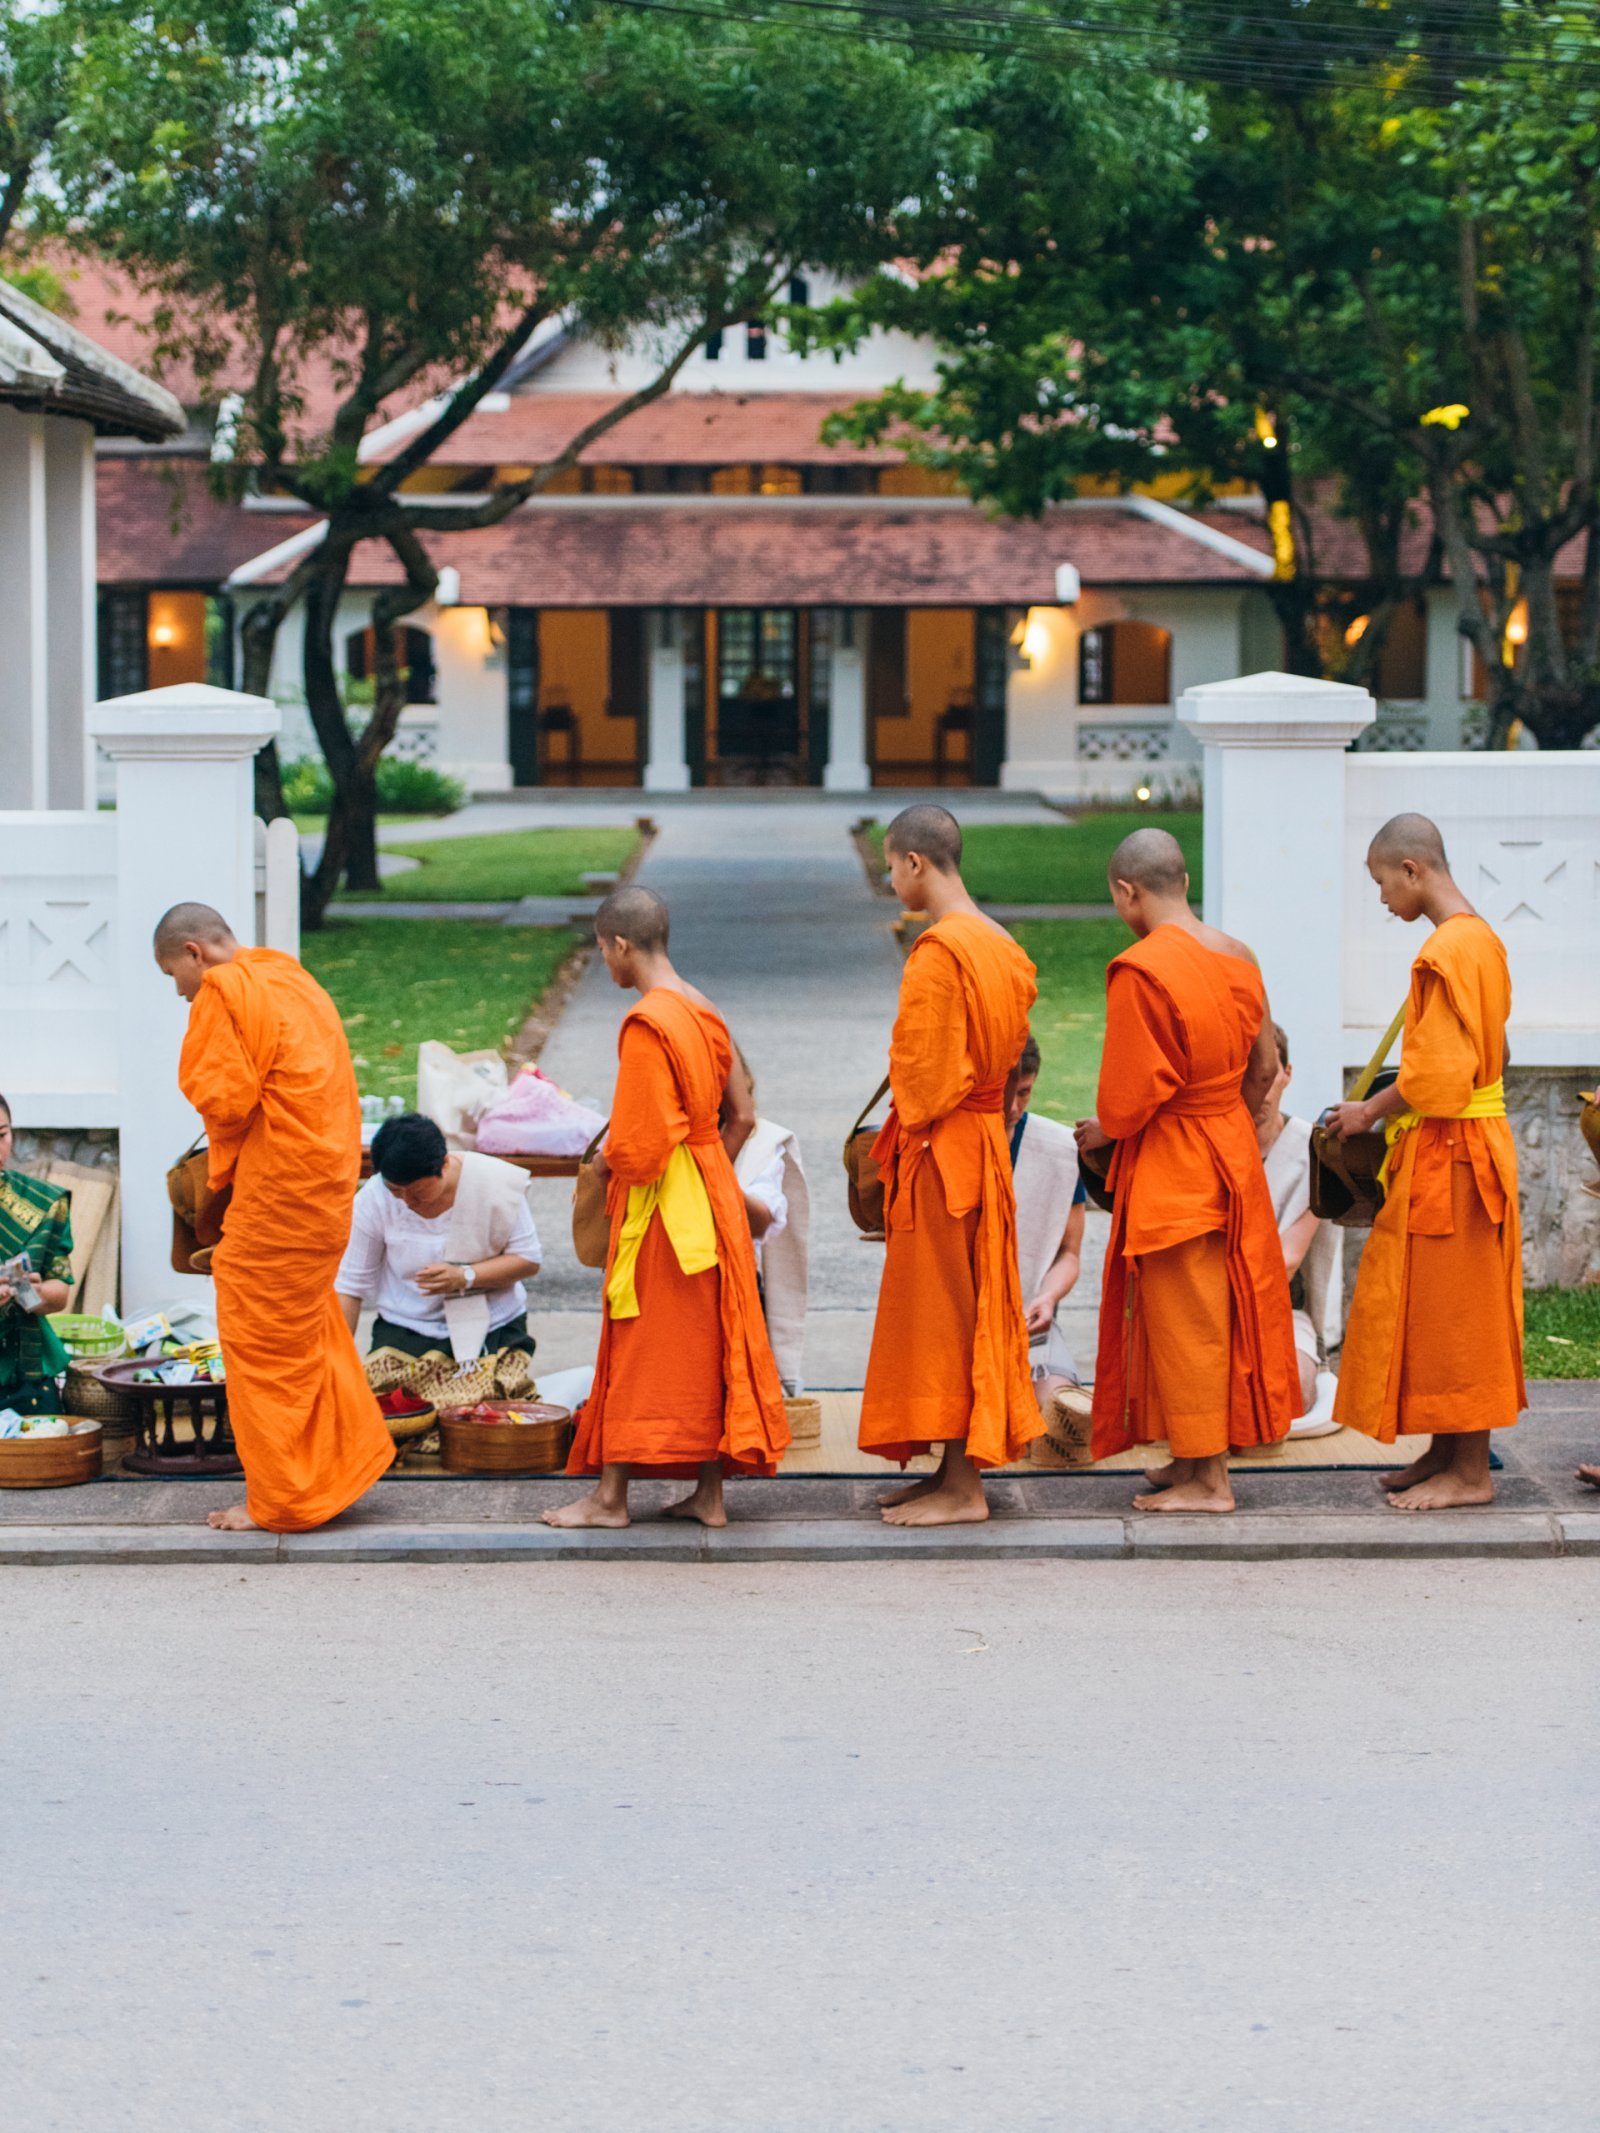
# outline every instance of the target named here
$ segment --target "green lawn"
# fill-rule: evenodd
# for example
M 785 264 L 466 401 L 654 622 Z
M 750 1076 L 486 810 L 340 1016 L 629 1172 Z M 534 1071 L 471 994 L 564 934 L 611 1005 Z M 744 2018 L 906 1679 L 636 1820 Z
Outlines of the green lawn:
M 1105 1018 L 1105 967 L 1132 939 L 1119 920 L 1076 921 L 1031 921 L 1010 928 L 1038 969 L 1039 997 L 1031 1017 L 1031 1028 L 1041 1050 L 1042 1065 L 1034 1107 L 1044 1114 L 1070 1124 L 1093 1112 Z
M 1577 1289 L 1533 1290 L 1525 1294 L 1525 1328 L 1524 1365 L 1527 1376 L 1542 1379 L 1600 1379 L 1600 1284 Z
M 1194 898 L 1201 896 L 1202 817 L 1198 810 L 1139 810 L 1094 812 L 1057 824 L 987 824 L 970 826 L 963 832 L 963 875 L 970 892 L 981 901 L 1005 903 L 1107 903 L 1106 867 L 1111 853 L 1124 837 L 1139 827 L 1161 827 L 1173 832 L 1186 854 Z M 881 856 L 883 830 L 881 825 L 871 833 Z
M 386 842 L 383 849 L 419 860 L 419 867 L 392 878 L 380 896 L 395 901 L 461 902 L 506 902 L 525 896 L 578 896 L 583 893 L 581 877 L 586 872 L 618 871 L 639 846 L 636 829 L 597 827 L 539 829 L 425 841 Z M 345 891 L 340 900 L 352 900 Z
M 496 1048 L 513 1035 L 579 937 L 571 928 L 509 928 L 493 922 L 442 919 L 343 921 L 302 937 L 302 961 L 337 1003 L 348 1037 L 362 1094 L 415 1100 L 417 1045 L 425 1039 L 438 1039 L 458 1051 Z

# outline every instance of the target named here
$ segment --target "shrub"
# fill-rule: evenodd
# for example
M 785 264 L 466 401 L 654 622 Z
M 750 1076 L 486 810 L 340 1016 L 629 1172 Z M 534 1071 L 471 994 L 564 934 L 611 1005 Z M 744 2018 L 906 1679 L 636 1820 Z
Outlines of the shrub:
M 426 763 L 386 756 L 379 761 L 376 781 L 378 808 L 383 813 L 427 815 L 454 812 L 465 800 L 465 786 Z M 285 804 L 292 814 L 326 815 L 331 804 L 332 784 L 324 764 L 315 757 L 302 757 L 283 765 L 282 779 Z

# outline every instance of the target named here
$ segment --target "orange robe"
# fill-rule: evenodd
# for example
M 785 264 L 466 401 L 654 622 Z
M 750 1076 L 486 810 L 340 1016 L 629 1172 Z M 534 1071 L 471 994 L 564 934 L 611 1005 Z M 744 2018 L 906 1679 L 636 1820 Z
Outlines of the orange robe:
M 1516 1153 L 1507 1118 L 1459 1118 L 1471 1094 L 1498 1081 L 1504 1071 L 1511 992 L 1505 949 L 1488 924 L 1473 913 L 1441 922 L 1414 960 L 1397 1085 L 1422 1122 L 1399 1135 L 1392 1148 L 1384 1202 L 1362 1255 L 1343 1351 L 1335 1410 L 1337 1420 L 1386 1443 L 1410 1433 L 1449 1434 L 1512 1426 L 1527 1403 L 1522 1366 L 1522 1289 Z
M 231 1425 L 245 1473 L 247 1509 L 258 1526 L 285 1533 L 320 1526 L 346 1508 L 391 1465 L 395 1451 L 334 1292 L 335 1276 L 348 1241 L 361 1160 L 359 1103 L 348 1047 L 334 1002 L 295 959 L 273 950 L 241 949 L 230 962 L 207 970 L 191 1010 L 179 1068 L 180 1087 L 206 1125 L 211 1186 L 234 1188 L 212 1264 Z
M 890 1052 L 892 1108 L 873 1150 L 885 1179 L 887 1247 L 860 1419 L 859 1448 L 901 1463 L 939 1443 L 964 1440 L 973 1462 L 986 1468 L 1019 1460 L 1043 1427 L 1032 1385 L 1018 1264 L 1014 1189 L 1003 1115 L 1005 1083 L 1020 1054 L 1037 991 L 1034 966 L 1012 937 L 981 917 L 957 912 L 925 930 L 907 955 Z
M 646 993 L 621 1024 L 619 1071 L 606 1144 L 611 1242 L 607 1266 L 608 1285 L 631 1189 L 662 1178 L 675 1147 L 687 1143 L 706 1189 L 715 1229 L 717 1264 L 685 1274 L 659 1209 L 650 1218 L 634 1270 L 639 1316 L 614 1320 L 605 1302 L 593 1389 L 580 1412 L 567 1472 L 588 1475 L 611 1463 L 651 1469 L 658 1474 L 692 1476 L 699 1465 L 720 1459 L 726 1471 L 772 1475 L 790 1439 L 782 1391 L 763 1319 L 748 1213 L 718 1129 L 719 1107 L 731 1060 L 731 1041 L 718 1014 L 660 986 Z
M 1165 1441 L 1176 1458 L 1202 1458 L 1283 1438 L 1300 1406 L 1288 1279 L 1253 1121 L 1241 1101 L 1241 1081 L 1266 1009 L 1261 974 L 1251 962 L 1210 949 L 1183 928 L 1169 923 L 1118 956 L 1108 969 L 1107 1025 L 1097 1100 L 1098 1122 L 1117 1144 L 1109 1170 L 1115 1209 L 1103 1277 L 1092 1450 L 1099 1459 L 1141 1443 Z

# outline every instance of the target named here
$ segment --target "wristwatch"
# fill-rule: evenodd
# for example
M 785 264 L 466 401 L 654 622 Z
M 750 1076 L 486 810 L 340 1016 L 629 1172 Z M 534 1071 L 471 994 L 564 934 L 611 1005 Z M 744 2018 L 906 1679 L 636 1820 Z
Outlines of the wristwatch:
M 462 1263 L 459 1267 L 465 1282 L 465 1292 L 470 1292 L 475 1288 L 476 1282 L 475 1268 L 472 1264 Z

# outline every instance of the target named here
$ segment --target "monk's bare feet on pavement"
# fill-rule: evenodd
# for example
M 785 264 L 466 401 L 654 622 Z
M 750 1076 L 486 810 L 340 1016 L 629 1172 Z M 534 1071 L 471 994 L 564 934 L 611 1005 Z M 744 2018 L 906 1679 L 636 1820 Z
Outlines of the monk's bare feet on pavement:
M 1576 1478 L 1582 1483 L 1592 1488 L 1600 1489 L 1600 1465 L 1580 1465 L 1575 1471 Z
M 969 1460 L 961 1443 L 946 1445 L 939 1474 L 933 1478 L 933 1486 L 885 1509 L 882 1514 L 885 1524 L 912 1527 L 986 1522 L 990 1514 L 978 1468 Z
M 1388 1495 L 1388 1503 L 1401 1512 L 1484 1506 L 1493 1503 L 1493 1485 L 1486 1474 L 1481 1480 L 1472 1478 L 1451 1467 L 1406 1490 Z
M 1164 1490 L 1190 1482 L 1194 1477 L 1196 1462 L 1189 1459 L 1172 1459 L 1164 1466 L 1144 1469 L 1144 1478 L 1153 1490 Z
M 1225 1454 L 1210 1457 L 1173 1461 L 1174 1466 L 1186 1467 L 1187 1473 L 1155 1492 L 1136 1496 L 1132 1505 L 1136 1510 L 1169 1513 L 1232 1513 L 1236 1507 Z
M 1407 1490 L 1421 1482 L 1430 1479 L 1451 1466 L 1452 1452 L 1449 1443 L 1436 1437 L 1425 1452 L 1404 1468 L 1382 1473 L 1378 1478 L 1378 1485 L 1385 1494 Z
M 663 1516 L 670 1518 L 697 1521 L 707 1527 L 722 1528 L 727 1524 L 722 1475 L 719 1464 L 702 1466 L 696 1488 L 690 1496 L 666 1507 Z
M 542 1513 L 543 1522 L 555 1528 L 599 1528 L 618 1529 L 628 1527 L 630 1520 L 625 1497 L 620 1504 L 601 1489 L 596 1490 L 569 1504 Z
M 207 1522 L 212 1529 L 224 1531 L 240 1531 L 259 1530 L 245 1505 L 241 1503 L 208 1513 Z
M 923 1476 L 913 1482 L 899 1486 L 876 1498 L 878 1508 L 886 1510 L 919 1500 L 934 1492 L 941 1487 L 944 1478 L 942 1470 L 937 1474 Z

